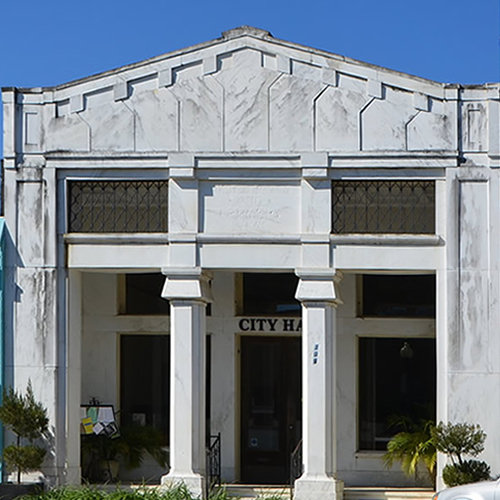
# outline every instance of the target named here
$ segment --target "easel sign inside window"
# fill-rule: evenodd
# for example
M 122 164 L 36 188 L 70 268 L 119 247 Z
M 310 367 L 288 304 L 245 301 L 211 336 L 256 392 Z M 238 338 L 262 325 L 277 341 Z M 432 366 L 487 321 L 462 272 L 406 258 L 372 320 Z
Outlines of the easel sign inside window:
M 119 432 L 115 417 L 113 405 L 81 405 L 81 435 L 101 435 L 112 438 L 117 437 Z

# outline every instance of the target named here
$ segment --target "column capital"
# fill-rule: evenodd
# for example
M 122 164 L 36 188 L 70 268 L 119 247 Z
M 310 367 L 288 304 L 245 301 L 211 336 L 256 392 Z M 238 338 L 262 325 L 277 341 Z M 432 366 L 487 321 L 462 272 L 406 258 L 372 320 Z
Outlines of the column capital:
M 337 305 L 342 303 L 339 292 L 339 284 L 343 276 L 341 271 L 331 268 L 297 268 L 294 273 L 300 278 L 295 297 L 302 302 L 331 302 Z
M 204 302 L 213 302 L 209 280 L 213 277 L 211 274 L 198 267 L 194 268 L 166 268 L 162 269 L 162 273 L 167 277 L 161 294 L 162 298 L 172 300 L 194 300 Z

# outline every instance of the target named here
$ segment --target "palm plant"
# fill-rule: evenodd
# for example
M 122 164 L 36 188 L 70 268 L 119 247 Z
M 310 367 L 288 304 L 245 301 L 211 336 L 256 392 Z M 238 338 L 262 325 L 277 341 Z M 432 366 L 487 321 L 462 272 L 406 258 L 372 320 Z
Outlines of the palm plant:
M 83 436 L 82 445 L 83 463 L 87 465 L 90 473 L 92 474 L 92 468 L 98 462 L 107 462 L 109 467 L 109 461 L 121 460 L 125 467 L 131 469 L 139 467 L 147 453 L 151 455 L 161 467 L 167 467 L 168 454 L 164 448 L 163 437 L 160 431 L 151 426 L 130 425 L 121 427 L 119 436 L 113 438 L 103 435 L 97 435 Z
M 127 468 L 136 468 L 140 466 L 146 453 L 150 454 L 160 466 L 165 467 L 167 466 L 168 455 L 163 446 L 163 437 L 160 431 L 151 426 L 130 425 L 122 427 L 120 437 L 108 441 L 116 445 L 114 448 L 115 456 L 121 456 Z
M 436 476 L 436 466 L 437 452 L 435 438 L 433 432 L 435 425 L 434 421 L 430 420 L 422 420 L 415 422 L 407 417 L 394 417 L 392 423 L 404 429 L 395 435 L 389 442 L 387 446 L 387 452 L 383 455 L 384 465 L 389 468 L 398 460 L 401 464 L 401 468 L 406 475 L 417 477 L 419 463 L 423 463 L 433 484 L 435 484 Z

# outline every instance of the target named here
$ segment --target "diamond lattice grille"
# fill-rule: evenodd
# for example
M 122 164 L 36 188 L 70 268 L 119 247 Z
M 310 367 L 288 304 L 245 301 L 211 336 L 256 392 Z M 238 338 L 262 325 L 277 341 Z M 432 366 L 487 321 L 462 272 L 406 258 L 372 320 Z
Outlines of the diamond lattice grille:
M 68 207 L 69 213 L 69 232 L 90 233 L 166 233 L 168 229 L 168 181 L 71 181 L 69 185 Z
M 333 204 L 332 233 L 339 234 L 367 233 L 374 234 L 435 234 L 435 183 L 431 181 L 333 181 Z

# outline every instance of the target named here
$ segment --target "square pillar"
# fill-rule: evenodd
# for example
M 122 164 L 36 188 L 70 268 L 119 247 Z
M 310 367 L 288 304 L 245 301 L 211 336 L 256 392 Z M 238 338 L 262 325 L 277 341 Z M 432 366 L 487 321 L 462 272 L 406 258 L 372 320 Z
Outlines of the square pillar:
M 171 486 L 184 483 L 193 495 L 202 499 L 205 495 L 206 449 L 205 422 L 206 305 L 211 299 L 208 277 L 197 269 L 167 269 L 162 272 L 168 276 L 161 296 L 170 300 L 171 314 L 170 318 L 171 324 L 170 334 L 171 340 L 170 453 L 170 472 L 162 478 L 161 484 Z
M 302 475 L 295 483 L 294 500 L 340 500 L 343 495 L 343 482 L 335 478 L 336 468 L 336 369 L 335 365 L 336 353 L 336 306 L 340 301 L 337 290 L 340 274 L 332 269 L 300 269 L 295 272 L 300 277 L 296 297 L 302 304 L 303 325 L 302 329 L 303 383 L 303 459 L 304 471 Z

